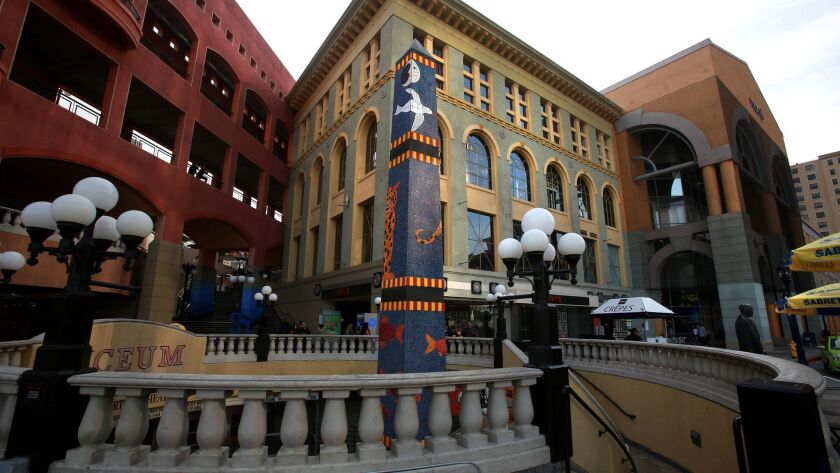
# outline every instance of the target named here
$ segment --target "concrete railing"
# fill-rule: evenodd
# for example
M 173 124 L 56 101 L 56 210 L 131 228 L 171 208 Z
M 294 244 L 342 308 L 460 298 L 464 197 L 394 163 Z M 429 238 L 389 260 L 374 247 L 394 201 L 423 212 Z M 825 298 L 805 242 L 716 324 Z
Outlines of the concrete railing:
M 7 443 L 12 423 L 17 398 L 18 382 L 20 376 L 25 370 L 25 368 L 5 366 L 0 366 L 0 458 L 4 458 Z
M 526 368 L 387 375 L 272 376 L 185 375 L 100 372 L 75 376 L 68 381 L 91 397 L 77 434 L 81 447 L 68 451 L 65 460 L 54 463 L 50 472 L 193 471 L 208 469 L 218 472 L 260 472 L 273 471 L 352 472 L 424 466 L 459 461 L 476 462 L 484 472 L 515 471 L 547 463 L 550 459 L 545 440 L 531 423 L 535 415 L 529 386 L 535 384 L 542 371 Z M 224 401 L 234 391 L 244 403 L 234 446 L 223 445 L 228 427 Z M 278 430 L 282 445 L 270 455 L 266 440 L 269 421 L 268 400 L 285 403 Z M 384 426 L 381 398 L 388 392 L 398 397 L 394 428 L 396 436 L 388 449 L 383 442 Z M 323 398 L 318 454 L 306 442 L 309 432 L 307 400 Z M 156 449 L 142 443 L 149 428 L 148 398 L 152 393 L 165 400 L 163 410 L 154 436 Z M 186 444 L 188 425 L 187 398 L 193 395 L 202 404 L 196 435 L 198 450 L 192 451 Z M 429 434 L 423 443 L 417 440 L 421 418 L 420 395 L 430 396 L 427 413 Z M 453 433 L 450 394 L 461 388 L 459 430 Z M 358 415 L 358 442 L 348 447 L 348 417 Z M 116 427 L 112 429 L 114 396 L 124 398 Z M 478 392 L 490 390 L 485 420 Z M 514 390 L 511 408 L 506 399 L 508 389 Z M 113 431 L 114 444 L 105 444 Z M 347 408 L 348 398 L 356 408 Z
M 378 336 L 354 335 L 324 335 L 270 334 L 269 361 L 294 360 L 365 360 L 374 361 L 378 358 L 379 342 Z M 207 338 L 205 361 L 209 363 L 220 363 L 256 360 L 255 347 L 257 334 L 210 334 Z M 492 368 L 493 354 L 493 338 L 447 337 L 446 342 L 448 354 L 448 363 L 453 364 Z
M 778 358 L 724 349 L 684 345 L 602 340 L 560 339 L 564 359 L 572 368 L 639 379 L 679 389 L 716 402 L 738 412 L 737 384 L 745 379 L 758 378 L 809 384 L 814 388 L 817 397 L 821 398 L 826 388 L 826 381 L 818 372 L 799 364 Z
M 33 349 L 42 343 L 42 337 L 41 336 L 27 340 L 18 340 L 14 341 L 0 342 L 0 366 L 22 367 L 24 361 L 24 357 L 27 353 L 26 352 Z

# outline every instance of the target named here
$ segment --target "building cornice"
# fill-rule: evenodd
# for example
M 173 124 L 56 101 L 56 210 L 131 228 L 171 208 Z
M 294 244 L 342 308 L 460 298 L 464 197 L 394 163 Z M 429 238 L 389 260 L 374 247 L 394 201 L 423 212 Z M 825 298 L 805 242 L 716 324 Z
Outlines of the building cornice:
M 611 123 L 623 112 L 619 106 L 585 83 L 474 9 L 459 0 L 405 0 L 417 7 L 503 58 Z M 386 0 L 353 0 L 300 77 L 289 95 L 290 104 L 296 109 L 300 110 L 313 93 L 346 52 L 356 37 L 384 4 Z

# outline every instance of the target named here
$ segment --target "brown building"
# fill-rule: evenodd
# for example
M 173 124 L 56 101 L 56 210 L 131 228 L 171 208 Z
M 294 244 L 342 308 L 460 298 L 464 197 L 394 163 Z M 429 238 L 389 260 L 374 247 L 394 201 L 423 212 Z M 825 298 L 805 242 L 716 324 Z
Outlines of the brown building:
M 113 216 L 129 209 L 140 209 L 153 217 L 156 231 L 144 262 L 130 275 L 123 275 L 117 262 L 109 262 L 95 280 L 135 286 L 127 291 L 96 287 L 103 316 L 134 316 L 169 323 L 183 282 L 182 265 L 184 241 L 200 250 L 198 280 L 210 291 L 192 291 L 212 302 L 217 254 L 234 250 L 247 252 L 253 267 L 280 266 L 285 190 L 288 186 L 287 131 L 291 129 L 292 112 L 283 99 L 295 81 L 235 2 L 219 0 L 169 2 L 165 0 L 106 1 L 17 0 L 0 2 L 0 217 L 0 251 L 25 251 L 28 238 L 20 225 L 19 212 L 32 201 L 50 201 L 71 191 L 79 179 L 91 176 L 105 177 L 116 185 L 121 195 Z M 14 292 L 36 299 L 64 286 L 64 267 L 45 255 L 38 266 L 24 268 L 14 276 Z
M 628 243 L 628 256 L 634 290 L 662 301 L 676 312 L 674 323 L 677 335 L 690 333 L 693 323 L 701 323 L 711 332 L 712 344 L 737 348 L 734 325 L 740 303 L 752 304 L 762 340 L 767 343 L 783 334 L 771 306 L 781 295 L 782 287 L 774 270 L 788 250 L 804 243 L 782 133 L 747 64 L 707 39 L 603 91 L 626 112 L 616 123 L 619 172 Z
M 823 236 L 840 232 L 840 151 L 820 156 L 815 160 L 792 165 L 790 169 L 792 176 L 798 204 L 798 209 L 803 220 L 807 222 Z

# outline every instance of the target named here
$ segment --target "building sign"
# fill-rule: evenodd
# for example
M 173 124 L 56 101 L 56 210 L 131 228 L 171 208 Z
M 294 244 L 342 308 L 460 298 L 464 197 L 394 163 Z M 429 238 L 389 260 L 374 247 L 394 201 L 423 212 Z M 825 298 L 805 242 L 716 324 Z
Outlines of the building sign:
M 752 108 L 755 112 L 761 119 L 762 120 L 764 120 L 764 115 L 763 111 L 757 103 L 750 97 L 749 99 L 749 103 Z
M 571 306 L 579 306 L 590 307 L 590 302 L 589 297 L 581 296 L 558 295 L 554 294 L 550 294 L 548 302 L 552 304 L 564 305 Z
M 201 372 L 204 361 L 206 338 L 191 333 L 177 326 L 145 321 L 122 319 L 106 319 L 96 321 L 93 326 L 90 342 L 92 349 L 91 366 L 101 371 L 163 372 L 172 373 L 192 373 Z

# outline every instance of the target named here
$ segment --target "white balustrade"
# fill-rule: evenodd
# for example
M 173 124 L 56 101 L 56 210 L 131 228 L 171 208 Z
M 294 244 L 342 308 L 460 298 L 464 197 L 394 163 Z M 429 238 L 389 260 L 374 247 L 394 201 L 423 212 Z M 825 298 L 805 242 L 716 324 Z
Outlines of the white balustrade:
M 21 367 L 24 352 L 35 349 L 39 345 L 41 344 L 41 337 L 31 339 L 27 340 L 0 342 L 0 366 Z
M 81 446 L 67 453 L 66 458 L 55 465 L 58 472 L 100 471 L 132 472 L 152 469 L 183 473 L 205 469 L 221 472 L 297 471 L 309 464 L 336 464 L 353 471 L 425 465 L 431 462 L 452 462 L 462 457 L 464 449 L 475 450 L 471 457 L 493 464 L 494 459 L 509 461 L 512 454 L 517 456 L 516 465 L 525 468 L 549 462 L 545 441 L 518 434 L 527 430 L 533 415 L 528 388 L 542 372 L 527 367 L 470 371 L 381 375 L 282 376 L 211 375 L 98 372 L 71 377 L 70 382 L 91 397 L 78 431 Z M 309 456 L 308 433 L 307 403 L 312 393 L 325 401 L 321 421 L 319 455 Z M 267 438 L 268 413 L 266 401 L 268 396 L 285 404 L 279 430 L 282 446 L 276 454 L 268 455 Z M 191 453 L 185 442 L 186 400 L 193 392 L 202 405 L 196 436 L 199 449 Z M 225 402 L 244 405 L 236 438 L 237 448 L 232 456 L 223 444 L 227 434 Z M 383 441 L 385 423 L 380 400 L 391 389 L 398 399 L 394 420 L 395 437 L 390 444 L 390 456 Z M 354 447 L 355 455 L 348 454 L 348 414 L 352 408 L 346 403 L 356 391 L 361 399 L 358 427 L 359 441 Z M 165 403 L 154 437 L 157 445 L 155 450 L 143 443 L 148 426 L 150 393 Z M 453 421 L 450 408 L 450 395 L 458 385 L 463 391 L 460 416 L 461 432 L 451 437 Z M 426 447 L 416 438 L 421 428 L 418 401 L 424 393 L 430 398 Z M 478 393 L 489 386 L 488 433 L 481 433 L 483 417 Z M 504 391 L 514 388 L 516 425 L 510 430 Z M 111 433 L 112 402 L 122 399 L 112 446 L 104 443 Z M 517 444 L 497 451 L 495 444 Z
M 6 447 L 9 436 L 14 415 L 15 406 L 17 401 L 18 381 L 19 377 L 25 370 L 22 368 L 16 367 L 0 366 L 0 458 L 4 457 Z

